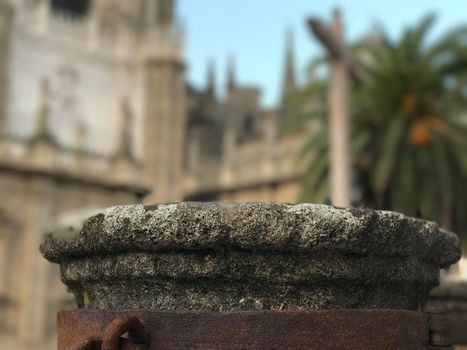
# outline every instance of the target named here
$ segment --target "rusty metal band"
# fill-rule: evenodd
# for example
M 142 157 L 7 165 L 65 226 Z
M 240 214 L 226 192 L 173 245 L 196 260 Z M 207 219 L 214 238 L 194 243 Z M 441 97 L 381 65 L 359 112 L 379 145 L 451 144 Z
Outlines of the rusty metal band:
M 329 350 L 333 349 L 365 350 L 369 349 L 378 350 L 394 349 L 405 350 L 427 349 L 444 350 L 451 349 L 447 323 L 443 317 L 424 313 L 400 310 L 358 310 L 284 311 L 244 312 L 227 313 L 126 311 L 119 312 L 107 311 L 80 310 L 60 312 L 58 316 L 58 350 L 86 350 L 200 349 L 310 349 Z

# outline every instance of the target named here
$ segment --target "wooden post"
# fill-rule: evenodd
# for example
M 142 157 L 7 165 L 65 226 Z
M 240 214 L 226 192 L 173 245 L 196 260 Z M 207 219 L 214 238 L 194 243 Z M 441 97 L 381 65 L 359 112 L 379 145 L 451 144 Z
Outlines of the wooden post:
M 355 79 L 359 79 L 359 74 L 354 65 L 350 64 L 351 60 L 346 51 L 344 46 L 343 29 L 339 11 L 335 10 L 331 26 L 326 26 L 316 19 L 311 19 L 309 23 L 313 33 L 323 45 L 326 49 L 330 60 L 330 87 L 328 93 L 329 125 L 330 151 L 330 179 L 331 203 L 336 206 L 343 207 L 348 207 L 351 203 L 350 195 L 351 189 L 350 146 L 349 137 L 350 131 L 348 119 L 348 86 L 349 74 Z
M 346 69 L 345 51 L 338 57 L 330 57 L 331 63 L 331 82 L 330 89 L 328 93 L 328 100 L 330 117 L 329 134 L 330 138 L 331 172 L 331 201 L 333 205 L 344 207 L 350 206 L 351 201 L 350 196 L 351 176 L 350 171 L 350 153 L 348 113 L 348 77 Z M 343 40 L 343 30 L 341 20 L 338 12 L 336 10 L 331 27 L 332 33 L 338 42 L 342 44 Z

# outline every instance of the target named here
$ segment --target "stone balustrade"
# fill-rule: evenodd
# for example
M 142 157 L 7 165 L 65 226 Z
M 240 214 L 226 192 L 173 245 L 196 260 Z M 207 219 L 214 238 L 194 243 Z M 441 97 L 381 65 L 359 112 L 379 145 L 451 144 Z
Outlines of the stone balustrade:
M 430 290 L 439 283 L 439 269 L 454 263 L 461 256 L 457 236 L 438 228 L 435 223 L 409 218 L 397 213 L 376 211 L 365 209 L 340 209 L 324 205 L 302 204 L 297 205 L 253 203 L 181 203 L 149 206 L 138 205 L 114 207 L 88 220 L 80 232 L 48 235 L 41 249 L 46 258 L 61 265 L 62 279 L 75 294 L 80 307 L 96 309 L 143 309 L 173 311 L 310 310 L 341 308 L 365 308 L 421 310 Z

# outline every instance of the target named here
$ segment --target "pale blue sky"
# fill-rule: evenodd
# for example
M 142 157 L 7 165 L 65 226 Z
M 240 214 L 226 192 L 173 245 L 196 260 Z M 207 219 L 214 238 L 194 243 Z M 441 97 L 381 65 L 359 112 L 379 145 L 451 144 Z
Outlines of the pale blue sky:
M 439 15 L 434 34 L 439 33 L 452 26 L 467 22 L 467 0 L 334 0 L 178 0 L 178 12 L 186 27 L 187 41 L 186 52 L 188 67 L 188 80 L 197 86 L 204 86 L 207 65 L 210 60 L 215 61 L 217 72 L 217 85 L 219 93 L 223 92 L 227 59 L 230 54 L 235 54 L 236 60 L 238 82 L 259 85 L 263 90 L 263 103 L 267 106 L 273 106 L 278 99 L 282 74 L 284 55 L 285 35 L 287 28 L 293 29 L 295 36 L 297 75 L 303 79 L 305 67 L 310 58 L 320 53 L 321 48 L 310 36 L 305 25 L 305 19 L 311 15 L 328 19 L 334 7 L 338 6 L 342 10 L 347 32 L 347 38 L 351 40 L 359 37 L 369 30 L 374 22 L 382 23 L 391 35 L 398 35 L 405 26 L 415 23 L 424 15 L 432 11 Z

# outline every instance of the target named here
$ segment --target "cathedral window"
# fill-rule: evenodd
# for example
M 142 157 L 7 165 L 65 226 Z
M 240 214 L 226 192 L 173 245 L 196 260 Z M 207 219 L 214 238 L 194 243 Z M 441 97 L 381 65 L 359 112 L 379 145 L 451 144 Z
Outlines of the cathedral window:
M 90 0 L 52 0 L 52 7 L 53 11 L 66 14 L 75 17 L 81 17 L 86 15 L 90 6 Z

